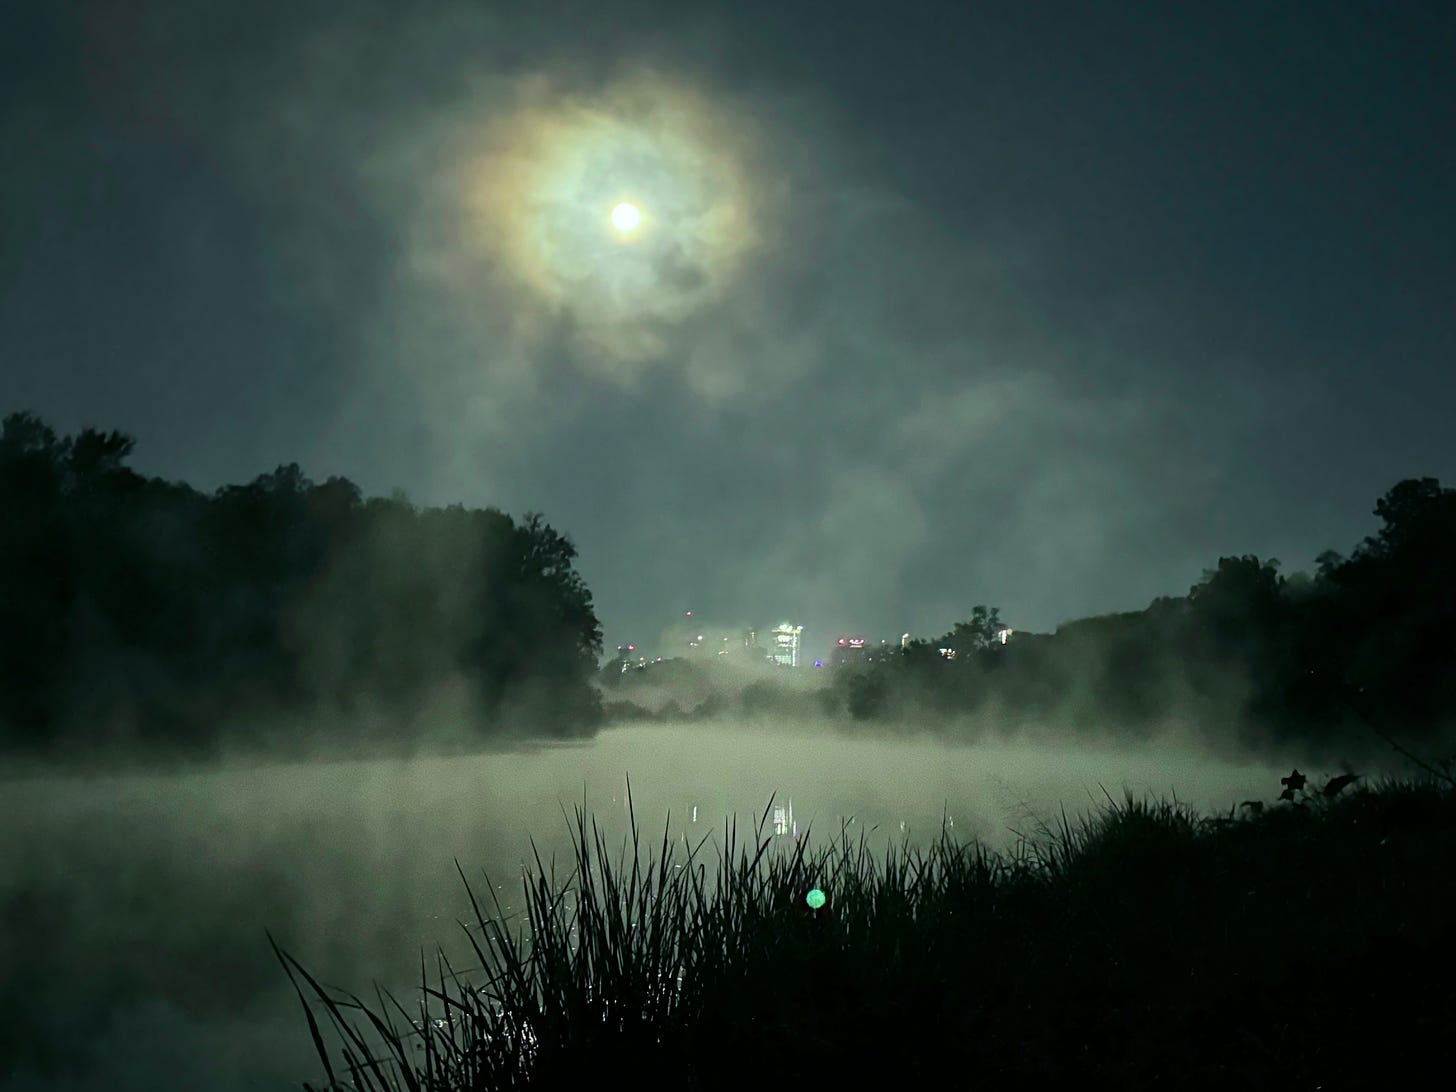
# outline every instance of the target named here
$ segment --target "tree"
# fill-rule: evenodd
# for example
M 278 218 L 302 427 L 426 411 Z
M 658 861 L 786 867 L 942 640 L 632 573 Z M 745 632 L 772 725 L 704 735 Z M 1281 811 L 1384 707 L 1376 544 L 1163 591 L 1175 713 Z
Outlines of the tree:
M 602 634 L 586 584 L 574 567 L 576 547 L 535 513 L 518 523 L 496 509 L 418 508 L 403 497 L 364 499 L 356 484 L 338 476 L 316 485 L 295 462 L 206 496 L 181 485 L 141 478 L 125 466 L 135 441 L 121 433 L 88 428 L 63 439 L 33 414 L 19 413 L 0 423 L 0 704 L 0 736 L 41 746 L 65 735 L 95 741 L 126 720 L 138 735 L 203 740 L 228 716 L 251 710 L 263 721 L 280 711 L 308 712 L 317 702 L 344 712 L 361 700 L 397 712 L 402 725 L 434 695 L 469 683 L 487 727 L 507 705 L 546 714 L 527 728 L 570 732 L 593 722 L 600 712 L 591 680 Z
M 1363 551 L 1368 554 L 1388 557 L 1421 544 L 1422 540 L 1450 534 L 1456 514 L 1456 490 L 1442 488 L 1438 479 L 1428 477 L 1401 481 L 1377 501 L 1374 511 L 1385 523 L 1376 536 L 1365 540 Z
M 1205 571 L 1203 580 L 1191 588 L 1189 596 L 1193 612 L 1201 621 L 1225 628 L 1245 628 L 1265 622 L 1277 612 L 1281 595 L 1282 579 L 1278 574 L 1279 562 L 1276 558 L 1261 561 L 1255 554 L 1238 557 L 1221 557 L 1215 570 Z
M 975 605 L 970 620 L 957 623 L 944 640 L 960 654 L 968 654 L 987 648 L 997 639 L 997 635 L 1002 626 L 998 608 Z
M 68 467 L 74 483 L 94 483 L 106 476 L 115 474 L 122 470 L 124 461 L 134 451 L 135 439 L 120 432 L 101 432 L 92 428 L 84 428 L 69 444 Z

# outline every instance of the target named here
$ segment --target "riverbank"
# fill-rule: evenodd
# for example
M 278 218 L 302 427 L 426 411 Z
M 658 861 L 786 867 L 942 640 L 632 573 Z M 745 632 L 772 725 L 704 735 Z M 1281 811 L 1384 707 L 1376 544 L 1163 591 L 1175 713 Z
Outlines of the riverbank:
M 730 828 L 722 855 L 663 842 L 648 869 L 626 866 L 579 812 L 574 883 L 529 876 L 530 920 L 496 927 L 490 903 L 478 906 L 477 958 L 498 973 L 457 976 L 443 963 L 428 967 L 429 1004 L 422 1012 L 414 997 L 368 1007 L 393 1030 L 381 1037 L 359 1013 L 326 1003 L 298 965 L 291 966 L 327 1037 L 331 1018 L 359 1031 L 320 1040 L 334 1075 L 366 1088 L 385 1088 L 386 1069 L 347 1072 L 367 1049 L 430 1089 L 550 1087 L 615 1071 L 641 1085 L 707 1090 L 809 1080 L 866 1088 L 877 1075 L 994 1088 L 1073 1079 L 1131 1087 L 1360 1087 L 1391 1082 L 1441 1064 L 1456 1023 L 1456 959 L 1450 922 L 1456 905 L 1456 795 L 1445 779 L 1305 783 L 1294 774 L 1265 800 L 1224 815 L 1199 815 L 1176 803 L 1108 799 L 1098 812 L 1032 829 L 1006 853 L 951 840 L 877 857 L 843 834 L 829 846 L 783 852 L 765 835 L 736 843 Z M 820 911 L 802 901 L 816 887 L 828 900 Z M 528 953 L 517 941 L 526 927 L 533 936 Z

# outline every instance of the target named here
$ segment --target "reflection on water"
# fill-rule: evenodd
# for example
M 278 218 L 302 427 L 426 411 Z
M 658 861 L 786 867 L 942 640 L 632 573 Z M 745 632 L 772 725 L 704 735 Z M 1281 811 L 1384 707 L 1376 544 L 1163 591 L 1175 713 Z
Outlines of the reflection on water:
M 1001 744 L 957 747 L 931 742 L 843 737 L 813 725 L 651 725 L 612 729 L 586 745 L 442 758 L 227 767 L 166 777 L 30 778 L 5 784 L 0 848 L 0 1088 L 292 1088 L 316 1075 L 313 1053 L 286 980 L 267 947 L 265 928 L 325 982 L 363 991 L 375 980 L 404 988 L 417 978 L 420 950 L 440 942 L 466 967 L 458 921 L 471 916 L 456 862 L 479 888 L 484 868 L 508 910 L 518 898 L 521 863 L 537 851 L 545 862 L 569 858 L 568 816 L 583 799 L 613 839 L 627 830 L 626 775 L 639 825 L 659 842 L 664 822 L 695 840 L 737 813 L 740 832 L 756 827 L 776 792 L 784 838 L 866 833 L 871 840 L 926 842 L 952 821 L 955 835 L 1003 845 L 1038 814 L 1089 809 L 1108 792 L 1172 796 L 1203 809 L 1225 809 L 1243 797 L 1271 798 L 1280 771 L 1260 764 L 1241 765 L 1153 745 L 1123 751 Z M 42 1053 L 69 1058 L 78 1071 L 48 1078 L 33 1071 Z

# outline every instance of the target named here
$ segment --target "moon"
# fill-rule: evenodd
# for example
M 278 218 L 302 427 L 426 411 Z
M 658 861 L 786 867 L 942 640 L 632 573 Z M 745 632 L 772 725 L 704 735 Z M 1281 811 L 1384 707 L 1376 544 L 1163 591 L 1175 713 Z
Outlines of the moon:
M 513 318 L 534 330 L 556 329 L 557 318 L 592 369 L 607 375 L 631 377 L 672 357 L 669 347 L 695 313 L 726 302 L 748 259 L 772 235 L 762 229 L 780 215 L 780 189 L 761 181 L 753 165 L 773 159 L 757 130 L 740 111 L 728 111 L 695 89 L 642 73 L 582 98 L 545 83 L 525 91 L 517 108 L 483 119 L 445 185 L 458 185 L 468 248 L 460 256 L 481 276 L 506 277 L 528 291 Z M 441 220 L 442 240 L 450 237 Z
M 611 222 L 618 231 L 624 234 L 630 233 L 639 226 L 641 219 L 640 210 L 633 204 L 629 202 L 619 202 L 611 211 Z

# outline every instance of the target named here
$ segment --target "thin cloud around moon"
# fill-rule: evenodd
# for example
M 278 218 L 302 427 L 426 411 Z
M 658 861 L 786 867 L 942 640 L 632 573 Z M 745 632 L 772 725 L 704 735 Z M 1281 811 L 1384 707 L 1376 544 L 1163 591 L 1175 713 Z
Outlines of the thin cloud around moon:
M 474 261 L 495 265 L 527 292 L 527 301 L 547 315 L 569 316 L 577 335 L 608 373 L 629 377 L 670 347 L 674 329 L 723 300 L 775 212 L 751 176 L 751 133 L 699 94 L 659 76 L 636 75 L 588 96 L 562 94 L 543 83 L 506 116 L 483 124 L 478 145 L 466 151 L 458 209 L 464 270 Z M 629 226 L 619 221 L 621 204 L 637 213 Z

